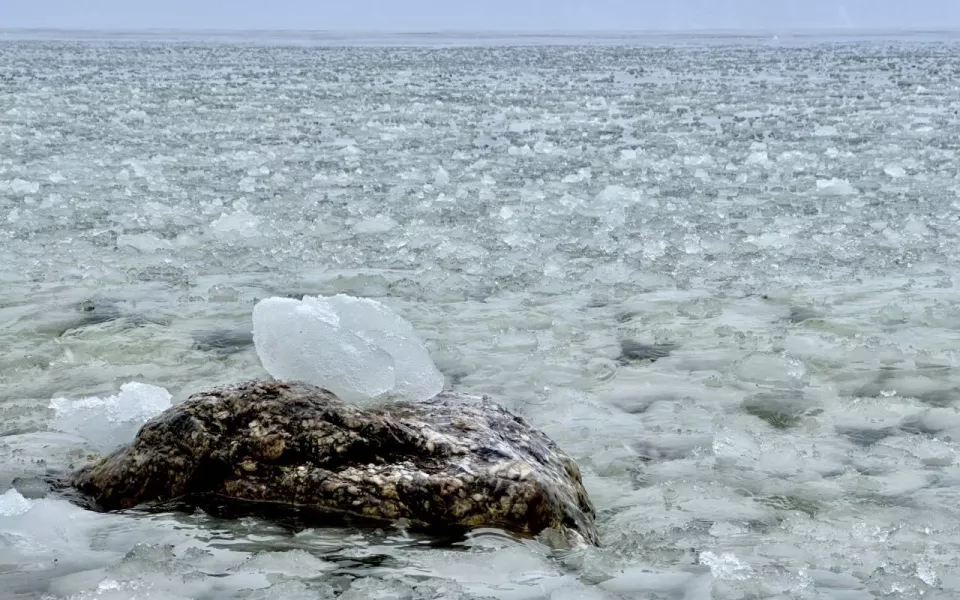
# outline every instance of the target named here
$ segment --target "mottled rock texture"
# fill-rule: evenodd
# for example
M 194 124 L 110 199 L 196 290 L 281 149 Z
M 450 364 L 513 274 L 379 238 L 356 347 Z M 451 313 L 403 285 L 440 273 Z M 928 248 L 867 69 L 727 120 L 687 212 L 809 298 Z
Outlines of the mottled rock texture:
M 547 437 L 485 397 L 444 392 L 424 403 L 395 403 L 370 411 L 347 404 L 328 391 L 307 384 L 277 381 L 252 381 L 198 393 L 145 424 L 132 444 L 73 474 L 71 484 L 103 511 L 176 502 L 201 507 L 211 503 L 291 509 L 331 523 L 345 519 L 408 523 L 411 527 L 443 532 L 491 527 L 540 538 L 555 546 L 597 544 L 594 510 L 582 483 L 578 466 Z

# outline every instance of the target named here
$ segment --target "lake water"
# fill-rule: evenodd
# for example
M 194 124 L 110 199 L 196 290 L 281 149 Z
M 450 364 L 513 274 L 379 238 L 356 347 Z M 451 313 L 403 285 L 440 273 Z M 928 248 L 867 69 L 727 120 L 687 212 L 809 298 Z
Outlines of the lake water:
M 787 599 L 952 598 L 960 597 L 960 299 L 954 286 L 960 273 L 960 41 L 949 35 L 767 37 L 725 36 L 426 39 L 351 44 L 332 38 L 74 35 L 7 32 L 0 38 L 0 558 L 2 598 L 144 599 L 223 598 Z M 222 521 L 200 514 L 94 514 L 47 493 L 40 480 L 130 439 L 143 418 L 111 397 L 130 381 L 162 386 L 176 403 L 202 388 L 265 375 L 250 341 L 252 307 L 260 297 L 338 293 L 377 298 L 413 322 L 452 389 L 489 394 L 542 429 L 578 460 L 598 512 L 603 548 L 559 553 L 489 531 L 443 545 L 396 530 L 288 529 L 259 520 Z M 623 355 L 623 343 L 664 353 L 655 361 Z

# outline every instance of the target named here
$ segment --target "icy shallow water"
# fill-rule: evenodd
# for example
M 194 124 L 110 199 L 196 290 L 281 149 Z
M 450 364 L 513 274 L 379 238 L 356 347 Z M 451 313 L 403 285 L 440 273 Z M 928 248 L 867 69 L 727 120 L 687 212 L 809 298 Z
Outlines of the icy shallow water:
M 960 412 L 958 265 L 960 226 L 960 65 L 955 42 L 729 43 L 395 49 L 182 43 L 16 41 L 0 44 L 0 462 L 0 591 L 22 598 L 683 598 L 954 598 L 960 595 Z M 38 479 L 129 438 L 136 407 L 106 400 L 131 381 L 166 387 L 176 402 L 206 386 L 265 376 L 250 341 L 252 307 L 259 297 L 340 293 L 377 298 L 413 322 L 453 389 L 490 394 L 546 431 L 579 461 L 598 512 L 604 548 L 560 555 L 491 533 L 437 544 L 396 531 L 290 530 L 257 520 L 221 521 L 202 515 L 91 514 L 46 494 Z M 643 361 L 651 345 L 663 357 Z

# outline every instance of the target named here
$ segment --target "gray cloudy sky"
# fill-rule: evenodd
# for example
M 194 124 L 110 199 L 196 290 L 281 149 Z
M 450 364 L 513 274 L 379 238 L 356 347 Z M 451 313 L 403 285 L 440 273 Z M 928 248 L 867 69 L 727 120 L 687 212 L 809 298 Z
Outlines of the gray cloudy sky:
M 298 29 L 434 30 L 439 29 L 522 29 L 526 30 L 587 29 L 795 29 L 849 27 L 861 29 L 960 29 L 960 0 L 344 0 L 0 0 L 0 28 L 35 27 L 100 28 Z

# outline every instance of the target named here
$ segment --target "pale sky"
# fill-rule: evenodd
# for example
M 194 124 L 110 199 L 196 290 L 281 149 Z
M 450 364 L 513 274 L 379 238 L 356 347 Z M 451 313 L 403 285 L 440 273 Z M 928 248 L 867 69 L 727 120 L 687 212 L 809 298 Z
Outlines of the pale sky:
M 596 29 L 629 30 L 740 29 L 810 29 L 843 27 L 859 29 L 960 29 L 960 0 L 260 0 L 0 0 L 0 28 L 34 28 L 53 27 L 91 29 L 261 29 L 418 31 L 495 29 L 506 30 L 573 30 Z

